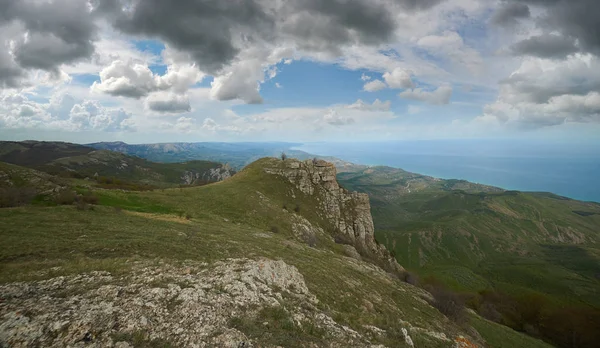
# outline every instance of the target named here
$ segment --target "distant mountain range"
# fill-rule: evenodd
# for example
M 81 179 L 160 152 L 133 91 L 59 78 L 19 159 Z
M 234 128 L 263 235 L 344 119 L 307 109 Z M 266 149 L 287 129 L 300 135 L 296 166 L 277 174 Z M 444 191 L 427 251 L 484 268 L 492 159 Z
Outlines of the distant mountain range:
M 145 159 L 107 150 L 96 150 L 92 147 L 70 143 L 25 141 L 27 142 L 0 142 L 0 161 L 30 168 L 54 175 L 83 179 L 94 179 L 100 177 L 110 178 L 115 177 L 122 181 L 144 184 L 160 187 L 172 185 L 193 185 L 219 181 L 236 173 L 231 167 L 216 162 L 196 160 L 179 163 L 156 163 Z

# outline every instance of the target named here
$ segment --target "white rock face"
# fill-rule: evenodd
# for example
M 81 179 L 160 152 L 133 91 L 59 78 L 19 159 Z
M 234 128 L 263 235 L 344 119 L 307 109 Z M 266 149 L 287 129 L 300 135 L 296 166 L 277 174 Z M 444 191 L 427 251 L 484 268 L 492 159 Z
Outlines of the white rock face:
M 126 337 L 143 332 L 147 341 L 163 340 L 182 347 L 252 347 L 258 345 L 230 324 L 230 319 L 244 317 L 266 307 L 279 306 L 289 313 L 299 327 L 308 322 L 329 332 L 332 345 L 348 347 L 368 347 L 368 341 L 358 333 L 342 326 L 317 308 L 318 300 L 308 289 L 302 276 L 295 267 L 281 261 L 269 260 L 228 259 L 211 265 L 187 262 L 177 268 L 168 264 L 151 265 L 140 263 L 127 275 L 117 278 L 106 272 L 98 272 L 34 282 L 21 282 L 0 286 L 0 347 L 129 347 Z
M 183 175 L 181 176 L 182 184 L 189 185 L 196 184 L 199 180 L 206 181 L 210 181 L 214 182 L 218 181 L 222 181 L 232 176 L 232 169 L 227 165 L 217 168 L 211 168 L 206 172 L 203 173 L 191 171 L 185 171 Z
M 351 192 L 339 186 L 336 177 L 337 173 L 334 164 L 321 160 L 312 160 L 300 161 L 293 159 L 279 162 L 277 167 L 269 167 L 264 169 L 267 173 L 285 177 L 303 193 L 310 196 L 315 196 L 319 204 L 319 209 L 324 215 L 325 219 L 331 223 L 337 234 L 354 246 L 361 254 L 376 258 L 384 264 L 390 270 L 399 271 L 403 270 L 384 247 L 376 243 L 374 236 L 374 226 L 370 210 L 370 204 L 368 195 L 363 193 Z

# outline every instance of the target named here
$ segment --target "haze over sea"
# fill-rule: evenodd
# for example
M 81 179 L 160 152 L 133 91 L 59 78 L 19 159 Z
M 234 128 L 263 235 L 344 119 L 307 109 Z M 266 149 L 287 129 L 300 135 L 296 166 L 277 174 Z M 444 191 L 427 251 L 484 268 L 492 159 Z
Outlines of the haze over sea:
M 529 191 L 545 191 L 580 200 L 600 202 L 600 142 L 573 142 L 569 143 L 514 140 L 432 140 L 430 141 L 411 141 L 376 143 L 307 143 L 294 148 L 318 155 L 334 156 L 350 162 L 368 165 L 382 165 L 400 168 L 408 171 L 445 179 L 462 179 L 512 190 Z

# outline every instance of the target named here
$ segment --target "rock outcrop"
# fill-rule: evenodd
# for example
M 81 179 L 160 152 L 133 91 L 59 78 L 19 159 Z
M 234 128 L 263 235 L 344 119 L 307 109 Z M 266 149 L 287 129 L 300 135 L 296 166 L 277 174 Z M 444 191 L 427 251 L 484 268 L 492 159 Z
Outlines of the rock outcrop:
M 277 166 L 264 168 L 266 173 L 277 175 L 287 178 L 302 194 L 313 196 L 319 204 L 318 209 L 322 216 L 331 226 L 325 229 L 331 231 L 336 242 L 353 245 L 361 255 L 371 259 L 389 271 L 402 271 L 403 269 L 390 254 L 385 247 L 377 242 L 374 235 L 374 226 L 370 210 L 369 198 L 367 194 L 349 191 L 339 185 L 336 178 L 337 173 L 336 168 L 333 164 L 323 160 L 311 160 L 301 161 L 294 159 L 288 159 L 280 161 Z
M 204 172 L 191 171 L 185 170 L 181 177 L 182 184 L 189 185 L 194 185 L 203 182 L 203 183 L 210 182 L 215 182 L 224 180 L 230 177 L 235 173 L 229 165 L 226 164 L 222 166 L 217 168 L 211 168 Z
M 187 262 L 180 266 L 138 263 L 129 274 L 119 277 L 106 272 L 94 272 L 71 276 L 63 276 L 41 281 L 12 283 L 0 286 L 0 347 L 124 347 L 139 346 L 218 347 L 244 347 L 263 346 L 246 336 L 236 324 L 246 319 L 257 321 L 261 329 L 268 330 L 273 320 L 281 320 L 283 315 L 299 333 L 305 325 L 326 331 L 332 347 L 373 347 L 367 338 L 337 322 L 318 308 L 318 299 L 309 291 L 302 276 L 294 266 L 270 259 L 251 260 L 245 259 L 228 259 L 214 264 Z M 277 317 L 252 318 L 264 309 L 279 312 Z

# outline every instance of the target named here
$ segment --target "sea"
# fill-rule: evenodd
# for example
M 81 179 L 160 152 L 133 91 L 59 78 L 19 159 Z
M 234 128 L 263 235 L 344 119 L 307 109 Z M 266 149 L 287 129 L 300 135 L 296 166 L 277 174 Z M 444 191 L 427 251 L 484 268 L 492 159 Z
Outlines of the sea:
M 511 190 L 549 192 L 578 200 L 600 202 L 600 142 L 561 142 L 514 140 L 426 140 L 421 141 L 410 141 L 359 143 L 306 143 L 293 148 L 321 156 L 333 156 L 353 163 L 369 165 L 381 165 L 399 168 L 412 172 L 445 179 L 461 179 Z

